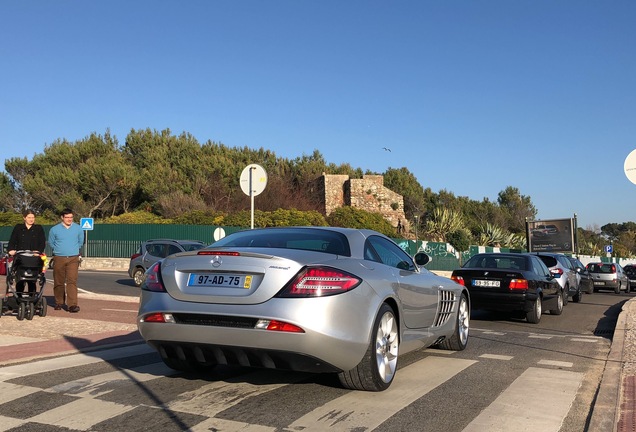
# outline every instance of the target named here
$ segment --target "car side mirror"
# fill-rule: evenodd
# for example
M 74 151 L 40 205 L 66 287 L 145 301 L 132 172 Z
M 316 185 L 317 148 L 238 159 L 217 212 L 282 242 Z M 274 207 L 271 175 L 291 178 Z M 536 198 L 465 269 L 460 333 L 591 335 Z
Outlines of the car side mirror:
M 419 252 L 415 255 L 414 259 L 417 264 L 421 266 L 425 266 L 426 265 L 433 260 L 432 259 L 428 254 L 427 254 L 423 252 Z

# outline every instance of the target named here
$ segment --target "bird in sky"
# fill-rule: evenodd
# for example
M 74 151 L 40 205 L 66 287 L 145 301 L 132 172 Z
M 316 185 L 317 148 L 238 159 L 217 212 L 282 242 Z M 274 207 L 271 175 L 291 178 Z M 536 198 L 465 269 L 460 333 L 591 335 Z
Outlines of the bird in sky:
M 384 150 L 390 152 L 391 152 L 391 149 L 386 147 L 383 147 Z

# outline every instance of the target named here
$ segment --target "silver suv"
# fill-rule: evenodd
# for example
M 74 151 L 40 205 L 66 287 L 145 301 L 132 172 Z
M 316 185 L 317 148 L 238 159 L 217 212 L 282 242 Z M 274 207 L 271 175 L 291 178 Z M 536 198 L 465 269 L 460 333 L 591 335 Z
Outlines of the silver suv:
M 537 252 L 535 254 L 544 262 L 544 263 L 557 280 L 564 291 L 564 299 L 566 303 L 568 297 L 572 297 L 573 302 L 580 302 L 584 293 L 579 285 L 579 278 L 577 273 L 568 256 L 559 253 Z
M 587 264 L 587 268 L 592 277 L 595 291 L 599 289 L 607 289 L 614 290 L 615 294 L 620 294 L 620 291 L 624 289 L 628 294 L 630 291 L 630 280 L 619 263 L 608 263 L 596 262 Z
M 145 272 L 154 263 L 170 255 L 181 252 L 198 250 L 206 246 L 203 242 L 190 240 L 155 239 L 142 242 L 138 250 L 130 258 L 128 273 L 133 280 L 136 286 L 140 286 L 145 279 Z

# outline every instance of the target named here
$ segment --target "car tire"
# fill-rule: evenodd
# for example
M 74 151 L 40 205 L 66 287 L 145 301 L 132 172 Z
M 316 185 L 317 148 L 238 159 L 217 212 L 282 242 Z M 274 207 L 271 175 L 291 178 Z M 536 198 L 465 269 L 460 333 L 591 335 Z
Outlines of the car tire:
M 381 391 L 387 389 L 393 381 L 397 368 L 397 363 L 399 348 L 399 339 L 397 319 L 393 310 L 390 306 L 383 303 L 374 321 L 368 348 L 359 364 L 353 369 L 338 374 L 338 378 L 343 386 L 349 389 L 367 391 Z
M 621 290 L 621 283 L 619 282 L 616 286 L 614 291 L 616 295 L 617 294 L 620 294 Z
M 626 294 L 630 293 L 631 291 L 631 281 L 628 281 L 626 289 Z
M 590 285 L 590 286 L 587 291 L 587 294 L 593 294 L 595 291 L 593 285 Z
M 566 306 L 569 302 L 569 286 L 567 283 L 566 286 L 564 288 L 563 305 Z
M 572 300 L 576 303 L 577 303 L 581 302 L 583 294 L 579 286 L 576 293 L 573 297 Z
M 447 350 L 460 351 L 466 348 L 468 341 L 470 321 L 470 312 L 468 302 L 466 295 L 462 294 L 458 304 L 458 308 L 456 318 L 456 324 L 454 334 L 449 338 L 447 338 L 438 344 L 438 347 Z
M 551 315 L 561 315 L 563 311 L 564 303 L 564 292 L 560 290 L 557 299 L 557 308 L 555 309 L 551 309 L 550 312 Z
M 538 295 L 534 302 L 531 310 L 526 313 L 526 320 L 530 323 L 534 324 L 538 324 L 540 321 L 542 313 L 542 303 L 541 299 Z
M 144 282 L 145 278 L 145 271 L 141 268 L 137 268 L 136 267 L 133 273 L 133 279 L 134 283 L 138 288 Z

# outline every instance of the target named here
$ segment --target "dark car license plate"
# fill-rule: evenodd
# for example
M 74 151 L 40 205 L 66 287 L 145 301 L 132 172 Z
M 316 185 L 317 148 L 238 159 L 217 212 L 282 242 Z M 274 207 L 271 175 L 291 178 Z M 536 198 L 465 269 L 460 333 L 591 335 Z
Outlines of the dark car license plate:
M 500 287 L 500 281 L 496 280 L 473 280 L 473 286 L 484 287 Z

